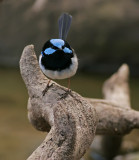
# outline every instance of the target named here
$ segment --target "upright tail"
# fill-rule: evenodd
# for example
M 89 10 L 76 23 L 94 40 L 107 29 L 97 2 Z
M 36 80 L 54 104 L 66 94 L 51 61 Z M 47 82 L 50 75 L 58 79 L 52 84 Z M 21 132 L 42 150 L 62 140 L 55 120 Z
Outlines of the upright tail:
M 72 20 L 72 16 L 66 13 L 63 13 L 60 17 L 58 21 L 59 27 L 59 38 L 65 40 L 66 40 L 70 27 Z

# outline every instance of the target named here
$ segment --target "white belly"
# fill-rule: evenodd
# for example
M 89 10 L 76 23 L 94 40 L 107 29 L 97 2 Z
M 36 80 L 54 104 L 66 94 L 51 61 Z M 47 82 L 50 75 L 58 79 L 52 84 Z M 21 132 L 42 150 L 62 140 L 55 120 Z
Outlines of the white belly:
M 42 55 L 40 55 L 39 60 L 39 64 L 42 71 L 46 76 L 52 79 L 64 79 L 72 77 L 74 75 L 75 75 L 76 72 L 78 67 L 78 61 L 76 56 L 75 54 L 73 58 L 71 58 L 72 63 L 69 67 L 69 68 L 64 69 L 60 71 L 56 71 L 50 70 L 45 69 L 43 65 L 41 63 L 41 59 Z

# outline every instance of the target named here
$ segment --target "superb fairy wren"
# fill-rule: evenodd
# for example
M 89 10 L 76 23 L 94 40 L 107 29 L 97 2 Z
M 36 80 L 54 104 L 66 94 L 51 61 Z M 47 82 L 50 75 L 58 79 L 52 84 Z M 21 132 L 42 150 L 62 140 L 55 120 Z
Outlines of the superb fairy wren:
M 68 32 L 69 31 L 72 19 L 72 16 L 66 13 L 63 13 L 60 17 L 58 21 L 59 27 L 59 39 L 51 39 L 46 42 L 43 47 L 42 50 L 41 54 L 39 58 L 39 64 L 42 71 L 45 75 L 51 79 L 64 79 L 72 77 L 76 72 L 78 67 L 78 62 L 77 57 L 74 51 L 70 46 L 66 40 Z M 69 90 L 69 86 L 70 82 L 69 80 L 68 88 Z M 48 88 L 49 86 L 49 81 L 47 85 Z

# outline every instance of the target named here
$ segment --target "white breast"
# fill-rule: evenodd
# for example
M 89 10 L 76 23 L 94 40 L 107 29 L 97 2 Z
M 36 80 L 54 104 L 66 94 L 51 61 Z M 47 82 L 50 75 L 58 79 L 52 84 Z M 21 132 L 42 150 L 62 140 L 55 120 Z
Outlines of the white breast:
M 42 55 L 40 55 L 39 60 L 39 64 L 42 71 L 46 76 L 52 79 L 64 79 L 72 77 L 74 75 L 75 75 L 76 72 L 78 67 L 78 60 L 76 55 L 75 54 L 73 58 L 71 58 L 72 63 L 69 67 L 69 68 L 64 69 L 60 71 L 56 71 L 45 69 L 43 65 L 42 66 L 41 61 Z

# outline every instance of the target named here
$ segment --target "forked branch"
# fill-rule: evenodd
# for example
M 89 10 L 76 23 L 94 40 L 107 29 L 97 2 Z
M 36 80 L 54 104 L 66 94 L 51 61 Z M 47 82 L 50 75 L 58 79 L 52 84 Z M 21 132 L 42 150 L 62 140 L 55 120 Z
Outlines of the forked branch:
M 28 116 L 30 121 L 35 128 L 39 130 L 49 132 L 45 139 L 42 143 L 32 154 L 28 159 L 29 160 L 68 160 L 77 160 L 81 158 L 92 143 L 96 130 L 96 134 L 111 134 L 116 135 L 118 134 L 123 135 L 129 132 L 134 128 L 139 128 L 139 112 L 136 111 L 129 108 L 117 106 L 118 105 L 110 101 L 104 100 L 99 100 L 84 98 L 75 92 L 71 91 L 65 98 L 62 98 L 66 91 L 66 89 L 54 82 L 50 82 L 54 84 L 49 89 L 45 95 L 43 96 L 42 92 L 46 86 L 48 82 L 48 78 L 44 76 L 39 67 L 37 58 L 35 54 L 33 45 L 28 45 L 30 46 L 26 46 L 21 57 L 20 64 L 20 69 L 22 77 L 25 83 L 28 90 L 29 97 L 28 104 Z

